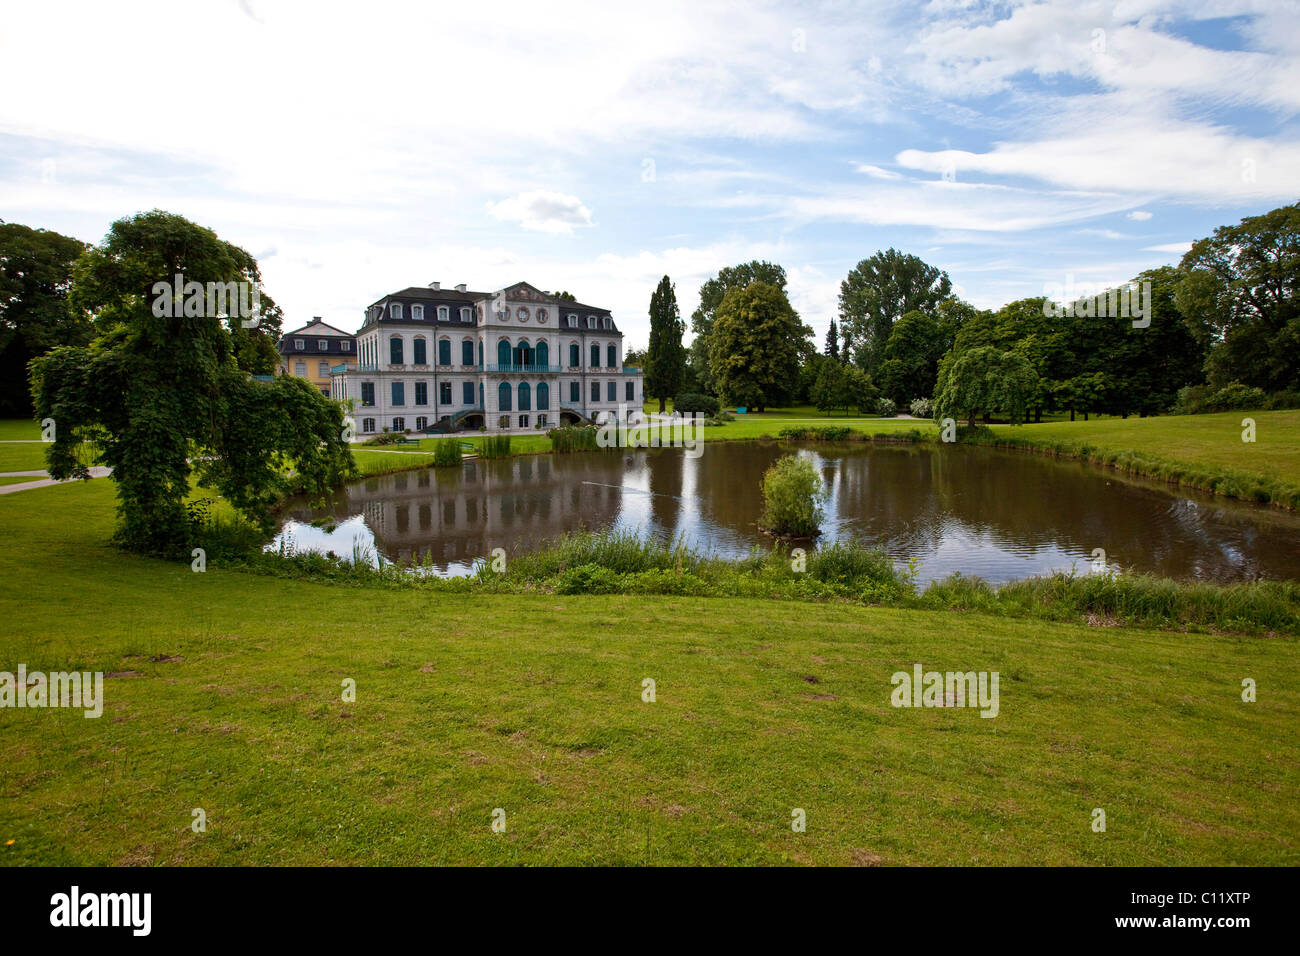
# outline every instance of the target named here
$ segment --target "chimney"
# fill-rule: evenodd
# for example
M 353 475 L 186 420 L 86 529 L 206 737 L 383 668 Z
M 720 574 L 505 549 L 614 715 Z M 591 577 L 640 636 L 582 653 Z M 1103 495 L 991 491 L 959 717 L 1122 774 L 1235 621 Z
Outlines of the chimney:
M 465 293 L 467 290 L 467 285 L 463 283 L 459 284 L 455 287 L 457 292 L 461 293 Z
M 435 291 L 440 290 L 440 281 L 433 281 L 429 283 L 429 288 Z

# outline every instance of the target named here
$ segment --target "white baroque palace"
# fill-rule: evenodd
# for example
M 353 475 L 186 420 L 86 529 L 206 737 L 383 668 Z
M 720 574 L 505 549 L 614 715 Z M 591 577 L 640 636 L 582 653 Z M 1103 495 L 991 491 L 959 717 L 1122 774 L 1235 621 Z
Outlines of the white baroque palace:
M 367 308 L 363 325 L 356 334 L 357 368 L 337 367 L 331 378 L 331 397 L 351 401 L 357 433 L 483 430 L 490 432 L 537 432 L 562 424 L 605 421 L 640 411 L 644 399 L 642 370 L 622 365 L 623 337 L 607 310 L 552 296 L 522 281 L 493 293 L 469 292 L 463 284 L 444 291 L 436 281 L 425 287 L 411 287 L 382 298 Z

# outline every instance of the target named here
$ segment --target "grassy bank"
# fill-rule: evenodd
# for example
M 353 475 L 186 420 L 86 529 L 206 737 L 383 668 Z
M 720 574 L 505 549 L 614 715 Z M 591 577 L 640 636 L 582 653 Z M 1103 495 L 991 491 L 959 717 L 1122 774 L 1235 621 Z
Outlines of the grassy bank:
M 0 862 L 98 864 L 349 863 L 1295 864 L 1300 861 L 1300 743 L 1293 732 L 1300 707 L 1300 660 L 1295 637 L 1240 638 L 888 608 L 695 597 L 444 594 L 337 587 L 136 558 L 111 550 L 112 483 L 94 480 L 0 498 L 0 518 L 11 546 L 0 551 L 3 667 L 108 671 L 102 719 L 59 710 L 0 710 Z M 1000 671 L 1000 714 L 983 720 L 976 709 L 893 709 L 890 676 L 919 662 L 928 669 Z M 1258 680 L 1258 702 L 1240 701 L 1241 680 Z M 506 810 L 507 833 L 490 832 L 493 808 Z M 793 808 L 807 811 L 807 833 L 791 831 Z M 207 812 L 207 833 L 189 829 L 195 807 Z M 356 680 L 356 703 L 339 699 L 343 679 Z M 1106 833 L 1090 830 L 1094 807 L 1107 813 Z M 656 702 L 642 702 L 643 679 L 656 681 Z
M 377 570 L 364 563 L 339 562 L 313 554 L 285 555 L 261 553 L 239 561 L 240 566 L 259 573 L 339 585 L 433 592 L 453 600 L 470 593 L 553 594 L 720 597 L 821 602 L 841 602 L 942 611 L 978 611 L 997 615 L 1063 621 L 1257 633 L 1300 633 L 1300 583 L 1269 581 L 1225 585 L 1176 581 L 1139 575 L 1057 573 L 998 586 L 958 575 L 932 584 L 918 593 L 906 570 L 897 569 L 887 555 L 860 545 L 840 543 L 815 550 L 794 561 L 784 549 L 736 560 L 708 557 L 681 546 L 672 547 L 614 532 L 576 532 L 536 550 L 508 555 L 505 570 L 497 572 L 484 563 L 474 577 L 446 579 L 394 563 Z
M 1300 507 L 1300 410 L 1244 412 L 1051 423 L 1019 426 L 993 426 L 994 444 L 1005 447 L 1089 461 L 1130 473 L 1233 498 L 1292 509 Z M 1248 417 L 1255 421 L 1255 442 L 1244 442 L 1242 420 Z

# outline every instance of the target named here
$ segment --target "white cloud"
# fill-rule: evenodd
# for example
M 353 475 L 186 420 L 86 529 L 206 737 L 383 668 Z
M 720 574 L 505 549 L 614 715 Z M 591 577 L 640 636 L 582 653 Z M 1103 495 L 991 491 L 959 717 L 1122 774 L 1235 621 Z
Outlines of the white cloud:
M 1143 251 L 1150 251 L 1170 253 L 1175 253 L 1181 255 L 1190 250 L 1192 246 L 1192 242 L 1176 242 L 1174 243 L 1162 244 L 1143 247 Z
M 1126 218 L 1136 221 L 1147 221 L 1151 219 L 1153 215 L 1151 212 L 1143 210 L 1134 210 L 1126 213 Z
M 902 179 L 901 174 L 870 164 L 859 164 L 855 167 L 857 172 L 862 173 L 876 179 L 889 180 L 893 180 Z
M 591 211 L 575 196 L 552 191 L 533 190 L 487 205 L 491 215 L 503 221 L 518 222 L 523 228 L 547 233 L 572 234 L 574 227 L 592 227 Z

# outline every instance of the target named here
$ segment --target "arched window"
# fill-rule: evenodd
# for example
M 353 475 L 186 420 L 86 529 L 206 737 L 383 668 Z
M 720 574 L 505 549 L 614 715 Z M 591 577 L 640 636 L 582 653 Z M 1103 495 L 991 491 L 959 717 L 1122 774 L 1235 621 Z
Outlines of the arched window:
M 462 354 L 461 365 L 470 366 L 474 365 L 474 342 L 470 339 L 465 339 L 462 343 Z
M 531 410 L 531 393 L 529 383 L 525 382 L 520 382 L 518 388 L 518 406 L 520 411 L 527 411 Z
M 597 343 L 592 343 L 590 347 L 590 367 L 595 368 L 600 367 L 600 345 Z
M 438 344 L 438 362 L 440 366 L 451 366 L 451 343 L 449 339 L 441 339 Z
M 549 399 L 549 386 L 545 381 L 538 384 L 536 391 L 536 406 L 539 411 L 549 410 L 550 406 Z
M 498 348 L 497 363 L 500 369 L 508 369 L 511 364 L 511 352 L 509 342 L 503 338 L 498 344 Z
M 527 341 L 522 341 L 515 347 L 514 354 L 514 368 L 522 370 L 530 370 L 533 362 L 533 355 L 531 347 Z
M 580 349 L 578 343 L 571 343 L 569 347 L 569 367 L 576 367 L 580 366 Z
M 549 364 L 549 344 L 544 340 L 537 342 L 534 355 L 534 363 L 537 368 L 542 371 L 546 371 Z
M 404 360 L 403 355 L 403 344 L 401 338 L 395 336 L 390 339 L 390 364 L 403 364 Z
M 501 382 L 498 389 L 499 397 L 499 411 L 512 411 L 512 390 L 508 382 Z
M 413 342 L 413 363 L 417 365 L 427 364 L 426 341 L 423 337 L 416 337 Z
M 617 367 L 617 347 L 613 344 L 607 345 L 607 367 L 612 368 Z

